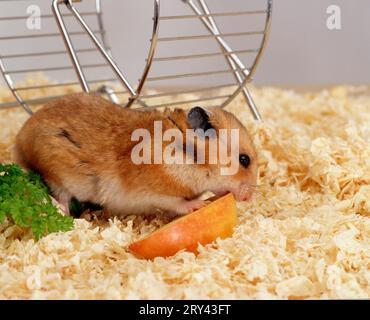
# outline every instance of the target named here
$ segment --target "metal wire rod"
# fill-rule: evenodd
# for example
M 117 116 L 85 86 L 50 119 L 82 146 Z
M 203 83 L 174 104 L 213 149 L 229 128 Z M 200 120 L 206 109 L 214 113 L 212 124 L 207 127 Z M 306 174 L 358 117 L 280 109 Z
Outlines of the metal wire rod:
M 22 101 L 25 105 L 37 105 L 42 104 L 51 100 L 61 98 L 66 96 L 64 95 L 54 95 L 56 96 L 38 97 L 40 98 L 30 99 Z M 7 102 L 5 103 L 0 103 L 0 108 L 6 108 L 19 107 L 19 103 L 21 102 Z M 33 111 L 29 112 L 32 113 L 32 112 Z
M 250 32 L 245 32 L 225 33 L 221 33 L 218 35 L 210 34 L 204 35 L 186 36 L 170 37 L 166 37 L 158 38 L 158 41 L 161 42 L 178 41 L 189 40 L 210 39 L 220 37 L 220 36 L 225 37 L 247 36 L 256 35 L 263 35 L 265 31 L 252 31 Z
M 33 99 L 25 100 L 22 102 L 28 105 L 35 105 L 42 104 L 50 100 L 60 98 L 65 96 L 63 95 L 56 95 L 58 96 L 54 96 L 42 97 Z M 8 102 L 6 103 L 4 103 L 0 104 L 0 108 L 13 107 L 17 107 L 19 106 L 19 102 L 10 103 Z M 32 111 L 31 112 L 32 114 Z
M 178 74 L 165 76 L 151 77 L 146 80 L 149 81 L 159 81 L 164 80 L 181 78 L 190 77 L 206 76 L 210 75 L 225 74 L 232 73 L 235 71 L 231 70 L 218 70 L 214 71 L 210 71 L 195 73 Z
M 40 89 L 44 89 L 56 87 L 71 86 L 79 85 L 81 83 L 77 82 L 64 82 L 60 83 L 51 84 L 35 86 L 21 87 L 15 87 L 14 90 L 18 91 L 35 90 Z M 108 82 L 112 82 L 118 80 L 115 78 L 111 78 L 109 79 L 91 80 L 87 81 L 91 84 L 94 83 L 101 83 Z
M 55 37 L 58 37 L 62 35 L 58 32 L 54 32 L 56 33 L 35 34 L 27 35 L 18 35 L 12 36 L 0 37 L 0 40 L 15 40 L 33 38 Z M 81 31 L 82 32 L 69 32 L 69 35 L 73 36 L 80 35 L 86 35 L 85 32 Z M 105 32 L 103 31 L 97 30 L 92 32 L 94 32 L 94 34 L 101 34 Z
M 48 56 L 51 55 L 68 54 L 69 53 L 65 50 L 61 50 L 57 51 L 53 51 L 39 52 L 28 53 L 16 54 L 12 54 L 0 55 L 1 58 L 4 59 L 20 58 L 29 57 Z M 83 49 L 76 49 L 76 53 L 93 52 L 97 50 L 94 48 L 87 48 Z
M 225 99 L 230 97 L 230 95 L 220 95 L 222 96 L 217 96 L 201 98 L 189 100 L 176 101 L 176 102 L 171 101 L 167 103 L 164 103 L 155 105 L 151 105 L 152 108 L 157 108 L 166 106 L 183 105 L 181 104 L 195 103 L 205 101 L 217 100 L 221 99 Z
M 142 99 L 151 99 L 168 96 L 173 96 L 190 93 L 202 92 L 219 89 L 238 86 L 234 83 L 232 84 L 226 84 L 215 86 L 209 87 L 205 87 L 194 89 L 192 89 L 177 91 L 162 93 L 144 95 L 140 95 Z M 122 92 L 118 92 L 116 93 L 120 93 Z
M 59 67 L 55 67 L 41 68 L 14 70 L 8 70 L 3 73 L 5 74 L 11 74 L 28 73 L 32 72 L 49 71 L 57 71 L 73 69 L 73 66 L 63 66 Z M 90 68 L 107 67 L 107 64 L 103 63 L 105 64 L 96 64 L 84 65 L 81 67 L 86 68 Z
M 258 49 L 247 49 L 245 50 L 236 50 L 229 53 L 230 52 L 219 52 L 200 54 L 193 54 L 189 55 L 177 56 L 162 57 L 154 58 L 153 61 L 158 62 L 168 61 L 181 60 L 192 59 L 205 58 L 217 56 L 227 56 L 233 54 L 254 53 L 258 52 Z
M 20 105 L 21 104 L 17 101 L 12 101 L 14 102 L 10 102 L 0 103 L 0 110 L 2 109 L 6 109 L 10 108 L 19 107 Z M 30 114 L 32 113 L 31 111 Z
M 207 14 L 203 14 L 199 16 L 197 15 L 191 15 L 171 16 L 166 16 L 160 17 L 160 20 L 170 20 L 189 19 L 193 19 L 201 17 L 212 17 L 210 16 L 217 17 L 221 17 L 236 16 L 247 15 L 262 14 L 266 14 L 267 10 L 258 10 L 254 11 L 250 11 L 230 12 L 221 13 Z
M 0 17 L 0 21 L 17 20 L 26 20 L 30 17 L 28 16 L 10 16 L 8 17 Z M 86 13 L 81 13 L 82 16 L 89 16 L 96 15 L 99 13 L 95 12 L 84 12 Z M 53 14 L 43 14 L 45 15 L 40 15 L 40 18 L 43 19 L 50 18 L 54 18 Z M 66 14 L 63 16 L 67 17 L 71 17 L 74 15 L 70 14 Z

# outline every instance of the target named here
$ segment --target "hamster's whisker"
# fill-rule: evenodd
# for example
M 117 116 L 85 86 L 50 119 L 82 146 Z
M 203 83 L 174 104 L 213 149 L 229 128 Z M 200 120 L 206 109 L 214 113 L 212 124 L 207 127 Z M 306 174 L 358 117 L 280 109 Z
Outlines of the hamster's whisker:
M 265 197 L 263 195 L 259 194 L 254 194 L 253 197 L 255 200 L 265 200 Z
M 248 185 L 248 188 L 251 190 L 268 190 L 268 188 L 264 186 L 258 186 L 252 185 Z
M 268 185 L 264 184 L 260 184 L 256 185 L 252 184 L 249 184 L 249 186 L 259 188 L 265 188 L 270 187 Z

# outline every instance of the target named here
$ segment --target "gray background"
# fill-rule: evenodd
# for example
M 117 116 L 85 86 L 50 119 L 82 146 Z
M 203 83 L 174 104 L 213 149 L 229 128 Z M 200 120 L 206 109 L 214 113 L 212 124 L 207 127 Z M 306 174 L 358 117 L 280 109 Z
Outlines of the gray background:
M 370 0 L 275 0 L 273 6 L 272 28 L 268 45 L 254 80 L 259 84 L 308 85 L 320 85 L 346 83 L 358 84 L 365 83 L 370 83 Z M 328 6 L 334 4 L 340 6 L 342 17 L 342 30 L 328 30 L 326 23 L 328 16 L 326 12 Z M 223 8 L 227 10 L 230 3 L 239 3 L 235 6 L 245 10 L 246 3 L 252 1 L 244 1 L 224 0 Z M 129 11 L 138 9 L 132 1 L 122 1 L 121 7 Z M 135 1 L 142 4 L 140 9 L 145 10 L 152 9 L 147 4 L 148 0 Z M 119 32 L 115 31 L 112 35 L 118 44 Z M 130 19 L 134 24 L 134 16 L 125 15 L 125 19 Z M 262 0 L 258 0 L 255 7 L 261 7 Z M 135 68 L 139 68 L 140 63 L 135 60 Z M 177 1 L 171 0 L 173 8 Z M 210 4 L 217 0 L 208 0 Z M 123 49 L 122 43 L 119 50 Z
M 370 83 L 370 0 L 312 0 L 308 1 L 302 0 L 277 0 L 274 7 L 273 22 L 270 40 L 267 51 L 259 70 L 256 79 L 259 83 L 286 84 L 315 84 L 322 85 L 326 84 L 349 83 L 357 84 Z M 342 29 L 330 31 L 326 26 L 326 8 L 332 4 L 340 5 L 342 16 Z
M 255 82 L 259 84 L 294 86 L 322 85 L 346 83 L 355 84 L 370 84 L 370 0 L 275 0 L 274 4 L 271 34 L 265 54 L 257 71 Z M 108 34 L 108 39 L 113 48 L 113 53 L 118 63 L 131 82 L 136 83 L 143 69 L 151 31 L 151 17 L 153 13 L 153 0 L 103 0 L 104 20 Z M 38 40 L 10 41 L 0 40 L 0 54 L 24 51 L 31 52 L 41 48 L 54 49 L 53 41 L 44 39 Z M 12 1 L 0 2 L 0 16 L 25 14 L 26 6 L 33 3 L 39 4 L 43 13 L 50 13 L 50 0 L 30 1 Z M 227 10 L 231 11 L 264 8 L 266 1 L 258 0 L 208 0 L 209 4 L 216 7 L 216 11 Z M 7 68 L 17 69 L 36 65 L 40 62 L 42 66 L 65 65 L 69 63 L 66 57 L 45 57 L 37 62 L 14 60 L 7 62 Z M 243 18 L 220 22 L 226 32 L 253 30 L 261 26 L 261 21 Z M 180 25 L 161 25 L 161 36 L 167 36 L 205 33 L 201 26 Z M 331 31 L 326 28 L 327 7 L 332 4 L 340 6 L 342 15 L 342 29 Z M 191 41 L 174 51 L 178 54 L 215 51 L 214 44 Z M 0 23 L 0 37 L 29 31 L 19 22 Z M 184 13 L 184 4 L 176 0 L 162 0 L 162 11 L 163 15 Z M 191 68 L 190 63 L 177 66 L 154 66 L 153 73 L 168 74 L 177 67 L 181 73 Z M 41 32 L 50 32 L 56 29 L 54 20 L 43 21 Z M 69 79 L 74 77 L 74 73 L 60 72 L 50 75 L 57 79 Z M 232 42 L 233 48 L 256 45 L 250 38 L 244 42 Z M 173 49 L 161 47 L 157 53 L 161 55 L 171 55 Z M 201 66 L 216 68 L 218 62 L 210 59 Z M 86 56 L 83 61 L 87 63 L 94 62 L 94 58 Z M 95 76 L 101 71 L 89 70 L 91 78 Z M 54 48 L 63 48 L 60 38 Z M 93 0 L 83 0 L 87 7 L 92 4 Z M 76 40 L 78 44 L 82 44 L 83 40 Z M 15 79 L 19 79 L 24 75 L 17 75 Z M 192 65 L 196 69 L 200 66 Z M 217 84 L 217 79 L 212 80 Z M 186 14 L 192 13 L 186 10 Z

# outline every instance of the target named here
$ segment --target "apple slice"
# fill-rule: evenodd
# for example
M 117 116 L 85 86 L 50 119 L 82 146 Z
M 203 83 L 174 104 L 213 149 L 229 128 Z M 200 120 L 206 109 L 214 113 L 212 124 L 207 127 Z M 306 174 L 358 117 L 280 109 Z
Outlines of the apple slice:
M 171 256 L 183 249 L 193 252 L 197 252 L 198 243 L 203 245 L 211 243 L 219 237 L 223 239 L 232 235 L 234 227 L 237 221 L 237 213 L 235 200 L 232 194 L 229 193 L 206 206 L 194 212 L 175 220 L 159 229 L 143 239 L 134 243 L 129 246 L 130 251 L 141 257 L 148 259 L 152 259 L 156 257 L 166 257 Z

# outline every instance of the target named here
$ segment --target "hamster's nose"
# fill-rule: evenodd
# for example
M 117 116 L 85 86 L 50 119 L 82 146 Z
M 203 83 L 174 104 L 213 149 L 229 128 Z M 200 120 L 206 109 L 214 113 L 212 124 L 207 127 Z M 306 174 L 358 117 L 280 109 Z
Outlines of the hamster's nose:
M 251 199 L 253 194 L 253 190 L 250 188 L 248 184 L 242 184 L 239 189 L 239 191 L 237 197 L 236 197 L 238 201 L 247 201 Z
M 248 201 L 252 198 L 253 192 L 251 192 L 253 191 L 249 192 L 246 194 L 244 196 L 242 201 Z

